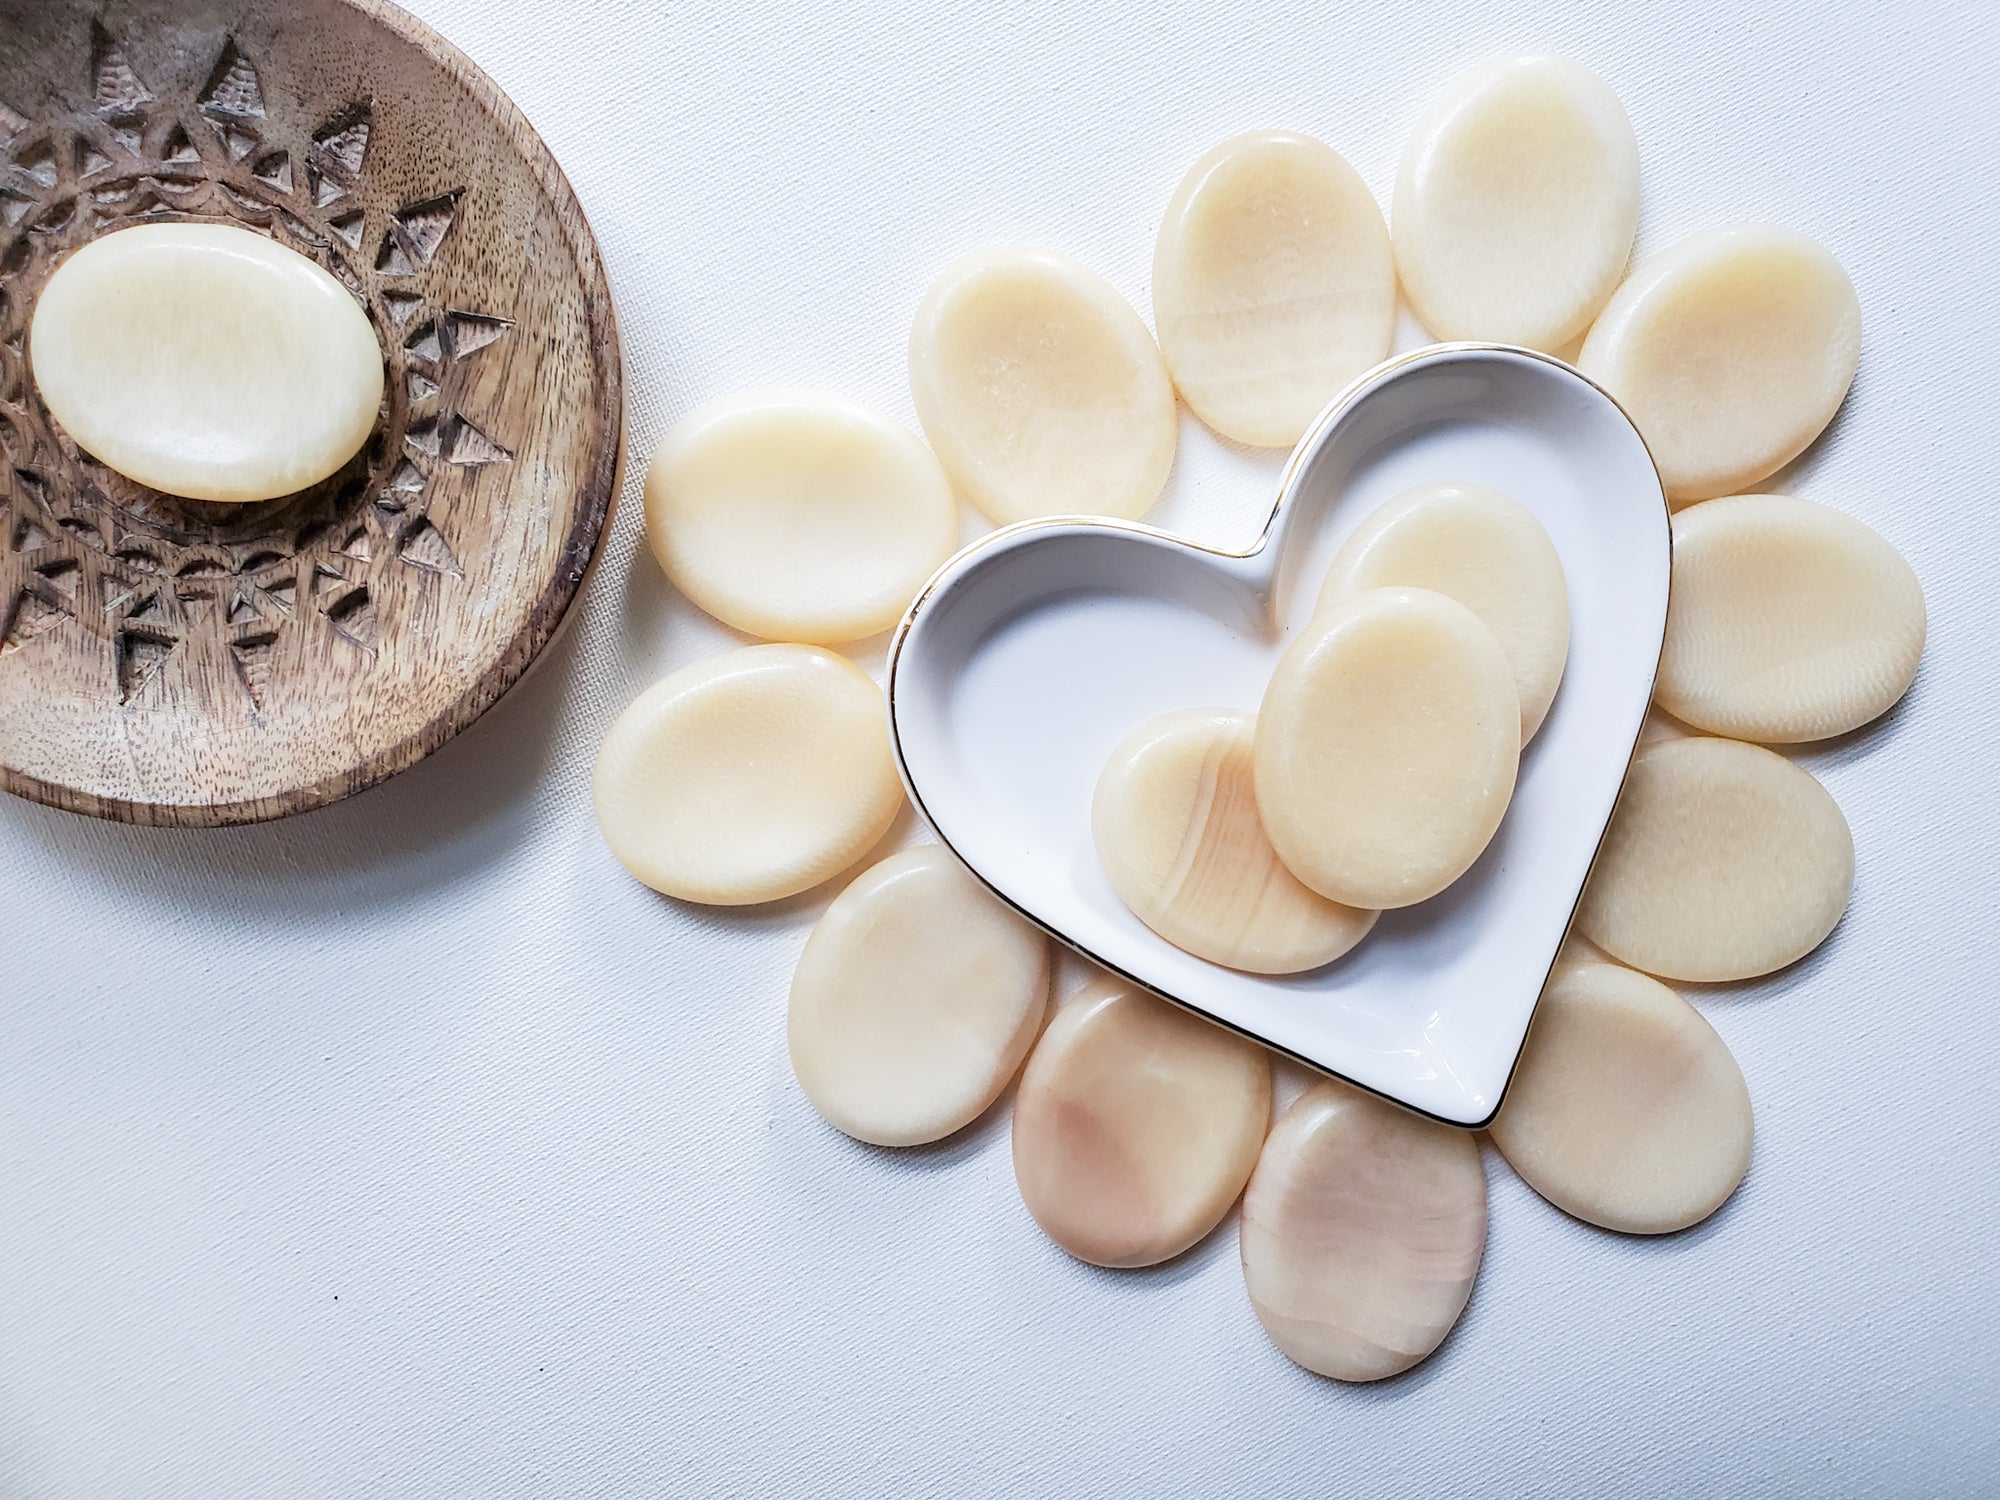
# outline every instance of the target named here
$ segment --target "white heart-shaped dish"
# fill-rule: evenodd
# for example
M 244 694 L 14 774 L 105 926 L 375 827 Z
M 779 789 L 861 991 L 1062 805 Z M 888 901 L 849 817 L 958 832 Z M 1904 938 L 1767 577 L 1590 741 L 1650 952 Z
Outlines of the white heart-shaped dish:
M 1547 974 L 1563 941 L 1647 712 L 1664 629 L 1671 559 L 1667 503 L 1646 446 L 1615 401 L 1564 362 L 1520 348 L 1452 343 L 1392 359 L 1360 379 L 1330 405 L 1295 449 L 1268 525 L 1248 553 L 1222 553 L 1140 524 L 1077 519 L 1024 522 L 981 538 L 942 568 L 906 614 L 889 651 L 888 694 L 895 755 L 912 799 L 943 841 L 1000 897 L 1085 957 L 1157 994 L 1322 1070 L 1451 1124 L 1479 1127 L 1497 1110 Z M 1380 503 L 1415 485 L 1451 481 L 1492 485 L 1531 508 L 1564 562 L 1571 605 L 1571 646 L 1564 681 L 1544 726 L 1524 752 L 1515 797 L 1497 836 L 1474 868 L 1436 899 L 1385 915 L 1355 952 L 1323 970 L 1275 979 L 1226 969 L 1177 950 L 1128 912 L 1101 869 L 1091 835 L 1092 790 L 1113 746 L 1142 721 L 1177 708 L 1226 707 L 1255 711 L 1278 653 L 1311 612 L 1318 581 L 1344 536 Z

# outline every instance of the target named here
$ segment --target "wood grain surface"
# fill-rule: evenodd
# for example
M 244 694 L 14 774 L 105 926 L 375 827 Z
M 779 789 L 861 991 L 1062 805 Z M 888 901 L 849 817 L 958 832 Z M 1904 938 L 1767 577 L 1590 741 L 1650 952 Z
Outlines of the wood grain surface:
M 623 398 L 615 324 L 597 249 L 568 184 L 524 118 L 487 77 L 426 27 L 379 0 L 113 0 L 0 0 L 0 788 L 74 811 L 142 823 L 202 826 L 267 819 L 332 802 L 407 767 L 475 719 L 523 675 L 579 595 L 617 492 Z M 26 335 L 37 290 L 66 252 L 102 233 L 159 220 L 230 221 L 272 236 L 327 267 L 363 304 L 385 351 L 387 393 L 372 439 L 338 474 L 300 493 L 245 507 L 181 500 L 140 487 L 82 453 L 51 418 L 35 390 Z

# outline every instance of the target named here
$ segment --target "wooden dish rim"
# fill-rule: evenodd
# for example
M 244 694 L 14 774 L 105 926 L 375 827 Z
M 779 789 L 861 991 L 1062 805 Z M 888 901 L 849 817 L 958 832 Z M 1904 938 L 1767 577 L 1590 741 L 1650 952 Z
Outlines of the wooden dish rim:
M 584 280 L 592 374 L 599 388 L 587 475 L 581 484 L 582 502 L 559 556 L 585 553 L 580 571 L 558 566 L 520 630 L 482 675 L 446 709 L 359 766 L 286 791 L 225 803 L 148 802 L 103 795 L 0 765 L 0 790 L 55 809 L 138 826 L 204 828 L 265 822 L 330 805 L 374 786 L 409 768 L 473 724 L 521 681 L 566 624 L 594 573 L 617 500 L 624 461 L 622 363 L 615 314 L 599 249 L 575 191 L 538 132 L 504 90 L 472 60 L 426 23 L 387 0 L 328 0 L 373 22 L 424 52 L 508 131 L 541 192 L 550 200 L 574 262 Z

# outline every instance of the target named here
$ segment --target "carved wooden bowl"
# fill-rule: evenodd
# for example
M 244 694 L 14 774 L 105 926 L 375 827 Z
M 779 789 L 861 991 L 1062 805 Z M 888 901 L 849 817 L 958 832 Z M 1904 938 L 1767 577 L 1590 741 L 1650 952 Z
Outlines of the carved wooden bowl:
M 597 250 L 567 182 L 520 112 L 474 65 L 418 22 L 379 0 L 0 0 L 0 787 L 77 812 L 152 824 L 209 825 L 267 819 L 331 802 L 405 768 L 471 722 L 522 676 L 578 596 L 617 491 L 622 403 L 615 325 Z M 65 253 L 98 234 L 154 220 L 231 221 L 271 236 L 321 263 L 361 300 L 385 350 L 387 390 L 373 438 L 343 470 L 305 491 L 247 507 L 186 501 L 137 486 L 83 454 L 50 417 L 34 386 L 25 336 L 38 288 Z

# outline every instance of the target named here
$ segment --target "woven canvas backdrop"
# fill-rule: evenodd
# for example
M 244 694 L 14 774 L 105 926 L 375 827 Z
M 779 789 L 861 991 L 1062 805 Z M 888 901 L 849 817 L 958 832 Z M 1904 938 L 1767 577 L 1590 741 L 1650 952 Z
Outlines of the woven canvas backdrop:
M 788 3 L 784 0 L 419 0 L 416 7 L 511 92 L 567 169 L 604 247 L 622 325 L 631 412 L 626 497 L 579 624 L 529 683 L 430 762 L 353 802 L 274 826 L 185 835 L 103 826 L 10 800 L 0 806 L 0 1497 L 21 1500 L 399 1495 L 465 1500 L 712 1494 L 1438 1495 L 1975 1494 L 2000 1479 L 2000 1032 L 1995 1011 L 1995 444 L 1999 26 L 1981 0 L 1611 0 L 1585 7 L 1546 0 Z M 898 1156 L 855 1146 L 820 1124 L 789 1079 L 782 1016 L 790 968 L 823 896 L 747 914 L 677 908 L 626 879 L 598 841 L 585 784 L 597 738 L 638 688 L 731 638 L 674 597 L 641 547 L 637 481 L 661 431 L 696 401 L 749 384 L 830 386 L 914 423 L 904 380 L 908 317 L 933 270 L 981 241 L 1046 242 L 1102 270 L 1145 312 L 1157 219 L 1185 166 L 1223 135 L 1267 124 L 1315 132 L 1347 154 L 1386 202 L 1403 136 L 1425 98 L 1463 63 L 1518 47 L 1568 51 L 1602 71 L 1630 108 L 1646 170 L 1642 251 L 1714 222 L 1767 217 L 1821 235 L 1852 271 L 1867 319 L 1861 377 L 1835 429 L 1778 486 L 1852 510 L 1907 552 L 1929 591 L 1932 639 L 1916 691 L 1883 727 L 1801 756 L 1847 810 L 1860 852 L 1852 912 L 1818 955 L 1766 983 L 1693 996 L 1737 1054 L 1757 1103 L 1757 1156 L 1744 1189 L 1711 1223 L 1658 1243 L 1593 1233 L 1532 1196 L 1490 1151 L 1492 1242 L 1470 1312 L 1436 1360 L 1384 1388 L 1342 1389 L 1295 1370 L 1263 1338 L 1241 1289 L 1233 1225 L 1164 1270 L 1116 1275 L 1073 1264 L 1041 1237 L 1014 1195 L 1004 1117 L 937 1149 Z M 1280 458 L 1225 448 L 1184 417 L 1180 461 L 1158 520 L 1218 540 L 1245 536 L 1266 507 Z

